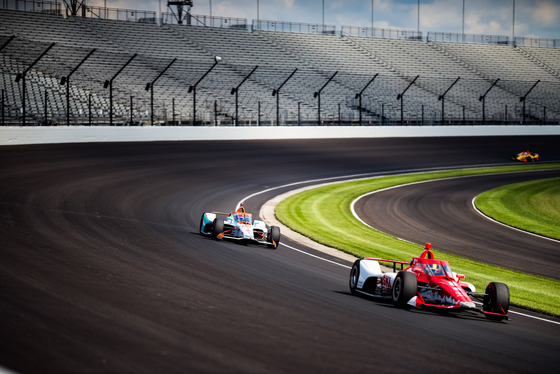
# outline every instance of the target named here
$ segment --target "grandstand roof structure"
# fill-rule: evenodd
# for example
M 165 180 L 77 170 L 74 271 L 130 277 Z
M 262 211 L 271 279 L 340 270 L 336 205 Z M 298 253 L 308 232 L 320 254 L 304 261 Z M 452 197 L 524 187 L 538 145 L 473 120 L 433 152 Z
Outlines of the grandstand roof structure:
M 259 20 L 251 21 L 218 17 L 195 16 L 190 24 L 175 24 L 156 19 L 154 13 L 122 10 L 125 19 L 107 19 L 108 9 L 88 9 L 88 16 L 68 16 L 64 9 L 43 4 L 39 11 L 0 9 L 0 47 L 2 103 L 2 124 L 113 124 L 121 125 L 156 124 L 179 125 L 321 125 L 494 124 L 558 124 L 560 120 L 560 50 L 554 41 L 543 41 L 544 47 L 522 41 L 514 43 L 506 37 L 462 35 L 459 41 L 456 35 L 435 33 L 424 35 L 409 31 L 347 27 L 338 32 L 330 26 Z M 25 80 L 15 79 L 24 72 Z M 190 87 L 196 84 L 195 97 Z M 106 82 L 112 82 L 110 93 Z M 323 88 L 318 101 L 316 93 Z M 147 89 L 157 77 L 157 82 Z

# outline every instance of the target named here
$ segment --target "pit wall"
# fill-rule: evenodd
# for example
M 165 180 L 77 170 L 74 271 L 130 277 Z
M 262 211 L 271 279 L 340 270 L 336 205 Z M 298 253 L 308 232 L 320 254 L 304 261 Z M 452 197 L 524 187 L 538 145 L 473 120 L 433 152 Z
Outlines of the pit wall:
M 306 139 L 355 138 L 412 137 L 480 136 L 487 136 L 560 135 L 560 126 L 527 126 L 366 126 L 300 126 L 256 127 L 169 127 L 165 126 L 133 127 L 100 126 L 14 127 L 0 127 L 0 145 L 14 145 L 64 143 L 104 142 L 179 141 L 224 140 Z

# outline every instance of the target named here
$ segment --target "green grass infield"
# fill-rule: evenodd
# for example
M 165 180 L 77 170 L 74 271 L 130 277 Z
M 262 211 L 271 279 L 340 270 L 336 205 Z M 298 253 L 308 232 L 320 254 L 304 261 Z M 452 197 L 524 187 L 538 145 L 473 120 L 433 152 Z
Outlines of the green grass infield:
M 407 261 L 421 253 L 423 246 L 404 241 L 366 226 L 353 216 L 350 207 L 353 200 L 367 193 L 394 186 L 422 181 L 473 175 L 522 171 L 529 170 L 560 168 L 560 164 L 523 164 L 510 166 L 466 169 L 397 175 L 330 184 L 296 194 L 282 201 L 276 208 L 276 216 L 282 223 L 296 231 L 320 243 L 361 258 L 369 256 Z M 474 284 L 479 291 L 483 291 L 489 282 L 496 281 L 506 283 L 510 289 L 511 305 L 517 306 L 555 316 L 560 316 L 560 281 L 544 277 L 536 276 L 474 261 L 461 257 L 445 253 L 436 249 L 434 253 L 436 257 L 449 261 L 453 270 L 466 276 L 465 280 Z
M 554 178 L 524 182 L 504 186 L 482 193 L 475 198 L 475 206 L 486 215 L 496 220 L 514 227 L 537 234 L 560 240 L 560 177 Z

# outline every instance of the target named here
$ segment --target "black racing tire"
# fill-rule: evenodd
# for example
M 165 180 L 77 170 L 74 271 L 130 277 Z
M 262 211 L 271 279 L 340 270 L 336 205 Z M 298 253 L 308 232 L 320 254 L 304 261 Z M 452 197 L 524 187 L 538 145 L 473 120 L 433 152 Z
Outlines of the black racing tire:
M 211 234 L 211 238 L 217 240 L 221 239 L 220 234 L 223 234 L 224 228 L 224 223 L 223 219 L 215 218 L 213 222 L 212 232 Z
M 360 260 L 356 260 L 352 266 L 349 278 L 349 285 L 350 291 L 352 294 L 356 294 L 357 290 L 357 286 L 360 274 Z
M 275 249 L 277 248 L 280 242 L 280 228 L 277 226 L 271 226 L 270 229 L 267 240 L 270 244 L 268 244 L 268 247 Z
M 498 282 L 490 282 L 485 291 L 485 295 L 483 299 L 483 310 L 487 312 L 504 314 L 503 313 L 507 314 L 508 310 L 509 310 L 510 296 L 509 288 L 506 284 Z M 494 318 L 494 316 L 490 315 L 485 315 L 489 318 Z
M 396 307 L 403 308 L 407 308 L 408 306 L 407 302 L 413 297 L 417 294 L 417 279 L 415 274 L 411 272 L 404 271 L 400 271 L 395 278 L 393 283 L 392 294 L 392 299 L 393 303 Z

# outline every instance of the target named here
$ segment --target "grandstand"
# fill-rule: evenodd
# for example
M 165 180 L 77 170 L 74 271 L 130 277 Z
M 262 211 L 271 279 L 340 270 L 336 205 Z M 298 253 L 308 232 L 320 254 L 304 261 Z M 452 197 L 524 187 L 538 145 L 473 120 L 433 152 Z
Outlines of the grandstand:
M 7 6 L 0 10 L 1 111 L 3 125 L 71 125 L 80 124 L 149 125 L 153 114 L 154 124 L 193 125 L 194 95 L 189 88 L 202 78 L 196 89 L 196 125 L 386 125 L 559 124 L 560 118 L 560 42 L 547 40 L 525 43 L 523 39 L 511 41 L 508 37 L 474 36 L 428 33 L 426 37 L 410 31 L 347 27 L 338 32 L 331 26 L 257 20 L 250 23 L 243 19 L 201 16 L 194 16 L 185 24 L 173 23 L 168 18 L 157 19 L 152 12 L 110 9 L 85 9 L 81 15 L 70 16 L 61 3 L 45 1 L 20 1 L 28 6 L 17 9 Z M 162 74 L 154 85 L 153 105 L 146 85 Z M 124 15 L 124 19 L 111 19 L 107 14 Z M 277 98 L 271 94 L 283 84 Z M 363 90 L 361 109 L 357 94 Z M 243 83 L 235 96 L 233 89 Z M 222 60 L 214 67 L 215 56 Z M 175 58 L 173 65 L 162 73 Z

